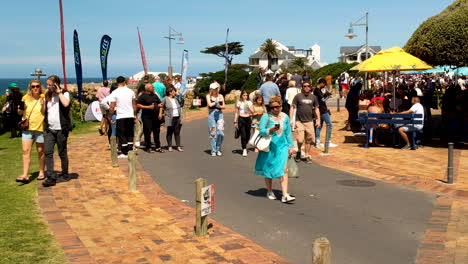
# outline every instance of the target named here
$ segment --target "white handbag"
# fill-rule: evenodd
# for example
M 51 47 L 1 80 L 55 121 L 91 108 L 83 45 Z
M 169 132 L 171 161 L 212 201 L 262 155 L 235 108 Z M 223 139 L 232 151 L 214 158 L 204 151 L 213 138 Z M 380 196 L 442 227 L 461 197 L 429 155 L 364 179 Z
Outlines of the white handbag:
M 252 137 L 250 138 L 249 143 L 251 145 L 256 148 L 260 151 L 267 152 L 269 152 L 269 147 L 272 137 L 271 135 L 266 136 L 266 137 L 261 136 L 260 133 L 259 129 L 260 128 L 256 129 Z M 270 121 L 268 119 L 267 128 Z

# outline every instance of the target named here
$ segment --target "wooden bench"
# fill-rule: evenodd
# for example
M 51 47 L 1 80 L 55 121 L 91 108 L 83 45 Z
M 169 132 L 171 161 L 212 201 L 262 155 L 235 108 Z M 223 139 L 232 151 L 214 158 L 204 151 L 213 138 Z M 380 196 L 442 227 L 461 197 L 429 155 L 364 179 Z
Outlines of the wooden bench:
M 366 141 L 364 145 L 365 149 L 369 147 L 370 131 L 371 125 L 387 124 L 391 127 L 387 130 L 383 129 L 378 131 L 386 131 L 390 132 L 394 135 L 398 135 L 398 127 L 402 126 L 411 125 L 422 125 L 424 120 L 421 120 L 423 116 L 422 114 L 416 114 L 412 113 L 406 114 L 402 114 L 398 113 L 394 114 L 384 113 L 360 113 L 357 120 L 362 124 L 366 131 Z M 412 131 L 410 137 L 411 149 L 416 150 L 416 138 L 418 131 Z M 376 129 L 374 129 L 374 137 L 375 135 Z

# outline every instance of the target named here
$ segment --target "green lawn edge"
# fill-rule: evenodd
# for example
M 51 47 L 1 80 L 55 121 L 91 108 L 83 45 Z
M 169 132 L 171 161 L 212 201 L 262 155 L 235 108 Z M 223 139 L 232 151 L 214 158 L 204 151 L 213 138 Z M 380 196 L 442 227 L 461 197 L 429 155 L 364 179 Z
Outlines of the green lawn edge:
M 67 259 L 64 254 L 61 248 L 49 230 L 47 224 L 40 211 L 38 204 L 38 192 L 37 194 L 38 181 L 34 180 L 28 184 L 23 184 L 15 182 L 15 178 L 22 173 L 22 164 L 21 138 L 9 139 L 10 133 L 5 133 L 0 136 L 0 255 L 0 263 L 4 264 L 31 263 L 37 263 L 58 264 L 67 263 Z M 75 122 L 75 128 L 70 134 L 69 144 L 74 141 L 72 136 L 97 132 L 98 122 Z M 31 160 L 30 174 L 36 177 L 38 173 L 38 168 L 37 153 L 34 145 Z

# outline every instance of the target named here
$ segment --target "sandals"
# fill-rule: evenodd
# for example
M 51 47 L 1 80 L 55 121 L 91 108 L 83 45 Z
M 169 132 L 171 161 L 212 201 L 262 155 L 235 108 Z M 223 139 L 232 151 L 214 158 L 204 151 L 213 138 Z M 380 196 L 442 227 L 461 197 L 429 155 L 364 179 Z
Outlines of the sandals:
M 176 149 L 180 152 L 184 152 L 184 150 L 180 147 L 179 147 Z
M 17 177 L 16 179 L 16 182 L 29 183 L 29 179 L 30 181 L 29 177 L 25 176 L 21 177 Z
M 168 147 L 168 151 L 171 152 L 173 152 L 173 148 L 172 147 Z
M 45 176 L 43 175 L 39 175 L 37 178 L 37 180 L 44 180 L 45 178 Z
M 165 151 L 160 148 L 159 148 L 155 150 L 155 152 L 164 153 L 164 152 Z

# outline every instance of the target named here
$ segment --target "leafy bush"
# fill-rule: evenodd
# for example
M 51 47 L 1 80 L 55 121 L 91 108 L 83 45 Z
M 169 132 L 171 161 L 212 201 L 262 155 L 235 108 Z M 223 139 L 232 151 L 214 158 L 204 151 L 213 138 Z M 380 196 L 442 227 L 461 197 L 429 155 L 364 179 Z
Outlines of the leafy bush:
M 466 50 L 466 46 L 468 30 L 468 0 L 457 0 L 439 14 L 428 19 L 419 26 L 405 45 L 404 50 L 432 65 L 452 65 L 460 67 L 464 66 L 468 66 L 468 53 Z
M 342 62 L 340 62 L 336 63 L 330 64 L 316 70 L 311 73 L 311 79 L 314 85 L 315 84 L 316 84 L 317 79 L 321 77 L 323 78 L 329 74 L 333 76 L 333 80 L 336 80 L 341 73 L 345 71 L 346 71 L 351 74 L 357 74 L 357 71 L 349 71 L 349 69 L 353 67 L 359 63 L 354 63 L 350 64 Z
M 198 81 L 194 88 L 195 96 L 199 96 L 201 98 L 205 98 L 206 94 L 207 94 L 209 89 L 209 85 L 215 80 L 222 85 L 224 81 L 225 74 L 223 69 L 223 71 L 219 71 L 214 73 L 209 74 L 204 78 Z M 242 88 L 249 76 L 248 72 L 242 70 L 232 69 L 228 69 L 228 78 L 225 93 L 229 93 L 232 90 L 238 90 Z
M 241 88 L 241 90 L 247 90 L 249 93 L 257 89 L 258 88 L 258 84 L 257 77 L 259 73 L 259 69 L 256 69 L 252 71 L 244 84 Z

